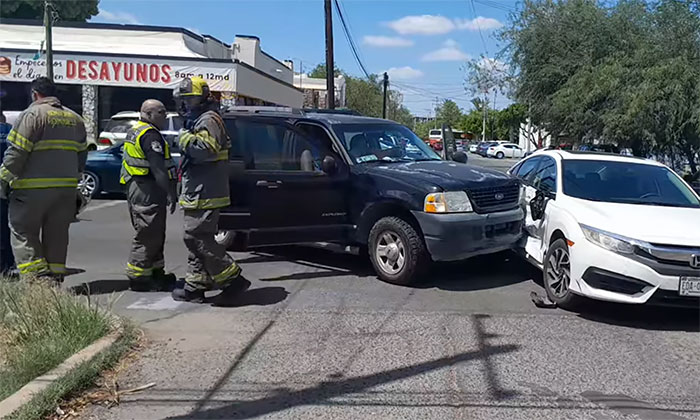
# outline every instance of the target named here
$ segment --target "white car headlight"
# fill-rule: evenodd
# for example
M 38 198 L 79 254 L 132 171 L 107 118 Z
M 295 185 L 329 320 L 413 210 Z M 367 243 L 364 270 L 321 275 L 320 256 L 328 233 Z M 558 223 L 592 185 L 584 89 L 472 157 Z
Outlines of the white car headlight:
M 581 224 L 580 226 L 587 240 L 601 247 L 620 254 L 634 254 L 634 248 L 637 242 L 635 240 L 614 234 Z
M 472 212 L 473 210 L 471 203 L 465 191 L 452 191 L 454 192 L 432 193 L 427 195 L 424 201 L 424 211 L 428 213 L 457 213 Z

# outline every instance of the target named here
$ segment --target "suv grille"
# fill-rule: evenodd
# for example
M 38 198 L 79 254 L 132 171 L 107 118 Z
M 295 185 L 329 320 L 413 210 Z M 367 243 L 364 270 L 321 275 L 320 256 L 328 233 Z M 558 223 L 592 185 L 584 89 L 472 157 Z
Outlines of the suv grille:
M 481 213 L 486 212 L 504 210 L 513 208 L 518 205 L 520 194 L 520 186 L 518 182 L 508 184 L 496 187 L 481 188 L 468 190 L 468 194 L 476 211 Z

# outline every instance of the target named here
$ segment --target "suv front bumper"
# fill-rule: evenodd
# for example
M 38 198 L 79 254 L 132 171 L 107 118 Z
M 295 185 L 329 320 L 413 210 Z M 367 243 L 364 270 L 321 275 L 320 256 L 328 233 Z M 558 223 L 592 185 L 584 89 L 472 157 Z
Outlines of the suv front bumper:
M 498 252 L 512 248 L 522 235 L 522 225 L 524 217 L 523 210 L 519 207 L 512 210 L 486 214 L 467 213 L 449 214 L 434 214 L 417 211 L 412 212 L 422 230 L 428 251 L 434 261 L 456 261 L 479 255 Z

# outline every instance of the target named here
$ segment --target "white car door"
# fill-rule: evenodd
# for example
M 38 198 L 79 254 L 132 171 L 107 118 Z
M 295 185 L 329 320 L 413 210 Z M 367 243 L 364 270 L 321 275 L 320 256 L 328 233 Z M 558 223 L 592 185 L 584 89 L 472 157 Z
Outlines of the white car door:
M 530 206 L 530 202 L 534 199 L 537 192 L 533 181 L 536 172 L 542 162 L 544 157 L 537 156 L 527 159 L 517 166 L 513 173 L 520 179 L 523 186 L 523 190 L 525 209 L 525 215 L 524 228 L 526 235 L 524 246 L 526 252 L 534 257 L 536 256 L 532 254 L 539 254 L 536 250 L 541 247 L 541 236 L 539 240 L 536 235 L 539 229 L 540 222 L 533 219 Z M 536 261 L 541 263 L 541 260 Z
M 528 201 L 528 216 L 526 219 L 526 229 L 528 236 L 525 248 L 526 252 L 540 264 L 544 262 L 547 242 L 545 237 L 546 227 L 551 213 L 556 206 L 555 200 L 557 189 L 556 190 L 558 172 L 556 162 L 552 157 L 546 156 L 542 156 L 538 166 L 531 177 L 530 185 L 532 198 L 539 190 L 548 196 L 546 205 L 544 215 L 540 220 L 533 220 Z

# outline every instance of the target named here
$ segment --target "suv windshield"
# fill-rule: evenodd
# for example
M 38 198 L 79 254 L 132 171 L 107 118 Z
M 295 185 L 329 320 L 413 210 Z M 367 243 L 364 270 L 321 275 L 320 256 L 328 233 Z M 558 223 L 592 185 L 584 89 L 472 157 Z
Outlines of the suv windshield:
M 589 160 L 564 160 L 562 164 L 563 174 L 563 191 L 567 196 L 588 200 L 606 202 L 696 208 L 700 207 L 700 201 L 697 197 L 682 181 L 677 175 L 665 167 L 629 162 Z
M 402 125 L 394 124 L 359 124 L 343 124 L 333 125 L 333 129 L 345 148 L 356 163 L 363 163 L 375 161 L 397 162 L 402 161 L 412 161 L 441 160 L 439 156 L 410 130 Z

